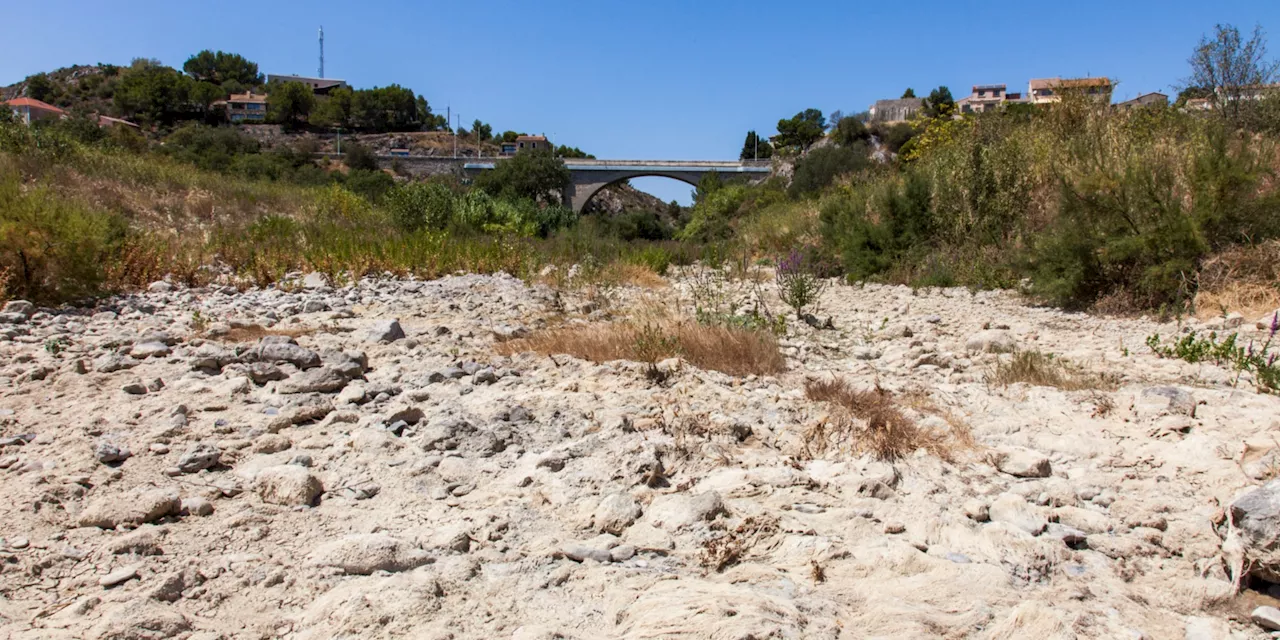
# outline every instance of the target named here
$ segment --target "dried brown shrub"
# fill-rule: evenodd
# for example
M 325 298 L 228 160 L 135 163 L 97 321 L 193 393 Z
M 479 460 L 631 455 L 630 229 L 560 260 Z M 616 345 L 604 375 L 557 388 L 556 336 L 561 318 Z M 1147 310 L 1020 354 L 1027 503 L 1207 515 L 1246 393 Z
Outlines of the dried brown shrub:
M 1230 248 L 1205 260 L 1196 278 L 1197 290 L 1195 301 L 1196 310 L 1202 319 L 1239 311 L 1250 321 L 1280 308 L 1280 240 L 1271 240 L 1254 245 L 1242 245 Z
M 735 528 L 725 530 L 721 535 L 708 539 L 704 544 L 699 560 L 704 567 L 719 572 L 742 561 L 750 550 L 762 541 L 777 533 L 779 529 L 777 519 L 767 516 L 751 516 L 746 518 Z
M 957 451 L 972 445 L 972 437 L 966 425 L 961 422 L 952 424 L 963 426 L 951 433 L 921 427 L 903 412 L 892 394 L 878 386 L 871 390 L 856 389 L 843 380 L 834 379 L 827 381 L 810 381 L 805 385 L 808 399 L 832 404 L 837 411 L 806 433 L 806 440 L 811 452 L 821 455 L 832 445 L 850 444 L 858 452 L 867 452 L 881 460 L 890 461 L 903 459 L 921 448 L 944 460 L 953 460 Z
M 718 371 L 735 376 L 778 374 L 786 370 L 786 362 L 773 335 L 768 332 L 684 322 L 649 323 L 642 326 L 628 322 L 567 326 L 538 331 L 524 338 L 502 342 L 496 345 L 497 353 L 508 355 L 529 351 L 547 354 L 566 354 L 596 362 L 626 360 L 653 363 L 666 358 L 679 357 L 701 369 Z
M 1016 352 L 1007 362 L 998 360 L 988 377 L 989 381 L 1000 386 L 1007 386 L 1017 383 L 1025 383 L 1037 386 L 1055 387 L 1067 391 L 1110 389 L 1117 386 L 1117 381 L 1111 376 L 1086 372 L 1070 362 L 1052 355 L 1033 350 Z

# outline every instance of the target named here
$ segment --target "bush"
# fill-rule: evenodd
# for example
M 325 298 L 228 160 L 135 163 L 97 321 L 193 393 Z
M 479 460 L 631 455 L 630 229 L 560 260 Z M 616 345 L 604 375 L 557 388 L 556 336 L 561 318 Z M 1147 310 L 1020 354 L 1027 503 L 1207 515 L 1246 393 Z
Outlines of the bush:
M 106 266 L 111 263 L 124 238 L 125 225 L 118 217 L 90 210 L 82 204 L 60 198 L 53 189 L 42 186 L 23 191 L 16 175 L 6 172 L 0 175 L 0 273 L 7 274 L 3 296 L 37 301 L 58 302 L 98 293 L 107 277 Z
M 855 143 L 850 146 L 835 147 L 829 146 L 813 150 L 797 163 L 790 190 L 792 197 L 798 197 L 817 193 L 832 183 L 837 176 L 862 170 L 870 166 L 869 149 L 865 143 Z
M 673 233 L 672 229 L 665 223 L 661 219 L 656 212 L 648 211 L 628 211 L 608 219 L 612 234 L 624 241 L 643 240 L 657 241 L 670 239 Z
M 165 138 L 163 149 L 174 158 L 190 163 L 202 169 L 223 172 L 231 170 L 237 156 L 258 153 L 260 146 L 257 141 L 230 127 L 214 127 L 198 124 L 188 124 L 181 127 Z
M 386 194 L 395 187 L 395 181 L 389 174 L 378 170 L 354 170 L 349 172 L 344 181 L 344 186 L 349 190 L 365 198 L 371 202 L 380 202 Z
M 354 142 L 347 144 L 347 149 L 344 154 L 344 162 L 350 171 L 356 171 L 363 170 L 368 171 L 374 171 L 378 170 L 378 163 L 375 154 L 365 146 Z
M 424 228 L 439 230 L 445 229 L 454 217 L 454 194 L 446 187 L 438 183 L 412 183 L 396 187 L 388 195 L 386 203 L 391 216 L 397 227 L 405 231 L 414 231 Z

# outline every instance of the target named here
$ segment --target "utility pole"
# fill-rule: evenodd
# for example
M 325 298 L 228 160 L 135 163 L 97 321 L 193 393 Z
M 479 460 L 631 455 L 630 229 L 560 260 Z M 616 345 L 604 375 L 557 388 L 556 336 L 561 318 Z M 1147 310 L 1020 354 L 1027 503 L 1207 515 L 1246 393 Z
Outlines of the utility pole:
M 758 135 L 753 131 L 753 160 L 758 162 Z
M 446 124 L 452 128 L 452 123 L 451 106 L 447 105 L 447 109 Z M 456 160 L 457 156 L 457 134 L 456 129 L 453 130 L 454 148 L 453 156 Z
M 319 32 L 319 60 L 318 77 L 324 79 L 324 38 L 323 27 L 320 25 Z

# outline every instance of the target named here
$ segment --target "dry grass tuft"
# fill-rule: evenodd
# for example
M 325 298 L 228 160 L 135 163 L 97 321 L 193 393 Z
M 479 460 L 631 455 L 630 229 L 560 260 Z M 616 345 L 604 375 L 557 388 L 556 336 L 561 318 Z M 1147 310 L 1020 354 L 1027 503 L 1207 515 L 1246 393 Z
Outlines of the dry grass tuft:
M 1116 387 L 1116 381 L 1109 376 L 1085 372 L 1063 359 L 1032 350 L 1016 352 L 1008 362 L 997 361 L 994 369 L 988 376 L 989 381 L 1000 386 L 1007 386 L 1017 383 L 1026 383 L 1035 386 L 1055 387 L 1067 391 L 1108 389 Z
M 670 285 L 667 280 L 646 266 L 621 262 L 615 262 L 610 268 L 614 273 L 614 278 L 621 284 L 648 289 L 661 289 Z
M 972 447 L 972 435 L 967 425 L 957 419 L 954 434 L 920 427 L 902 411 L 892 394 L 878 386 L 872 390 L 857 390 L 843 380 L 833 379 L 829 381 L 810 381 L 805 385 L 808 399 L 829 403 L 838 409 L 834 416 L 820 423 L 806 435 L 807 445 L 811 447 L 811 451 L 820 455 L 833 444 L 851 443 L 856 451 L 870 453 L 879 460 L 890 461 L 903 459 L 921 448 L 944 460 L 954 461 L 956 450 Z
M 496 348 L 499 354 L 508 355 L 529 351 L 550 355 L 565 354 L 596 362 L 628 360 L 653 364 L 663 359 L 678 357 L 701 369 L 718 371 L 735 376 L 779 374 L 786 370 L 786 362 L 773 335 L 766 332 L 716 326 L 708 326 L 687 322 L 650 323 L 642 326 L 627 322 L 562 327 L 535 332 L 528 337 L 499 343 Z
M 707 540 L 704 544 L 699 560 L 704 567 L 719 572 L 742 561 L 751 550 L 762 541 L 779 532 L 778 519 L 768 516 L 748 516 L 735 528 L 726 530 L 720 535 Z
M 234 327 L 224 334 L 208 337 L 226 342 L 253 342 L 270 335 L 285 336 L 296 338 L 314 333 L 317 329 L 313 327 L 267 328 L 257 324 Z
M 1223 315 L 1232 312 L 1241 312 L 1249 321 L 1280 308 L 1280 240 L 1271 240 L 1254 245 L 1234 247 L 1205 260 L 1197 277 L 1197 293 L 1194 301 L 1197 314 L 1203 319 Z

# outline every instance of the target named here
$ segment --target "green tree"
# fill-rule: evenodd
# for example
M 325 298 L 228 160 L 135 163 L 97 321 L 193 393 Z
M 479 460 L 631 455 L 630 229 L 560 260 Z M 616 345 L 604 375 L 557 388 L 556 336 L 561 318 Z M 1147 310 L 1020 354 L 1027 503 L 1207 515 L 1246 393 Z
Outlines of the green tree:
M 316 106 L 309 121 L 321 126 L 350 127 L 352 122 L 353 96 L 352 90 L 340 87 L 330 91 L 329 95 L 318 99 Z
M 773 148 L 767 139 L 759 137 L 756 131 L 752 130 L 747 133 L 740 155 L 740 160 L 765 159 L 770 158 L 773 153 Z
M 803 111 L 788 119 L 783 119 L 779 121 L 777 126 L 778 134 L 774 140 L 779 147 L 788 147 L 798 151 L 807 150 L 813 143 L 822 138 L 825 131 L 825 118 L 820 110 L 811 108 Z
M 917 97 L 913 89 L 909 87 L 904 92 L 901 97 L 902 99 L 915 98 Z
M 357 128 L 378 132 L 410 130 L 420 128 L 422 124 L 419 120 L 419 101 L 411 90 L 393 84 L 389 86 L 355 91 L 353 95 L 352 110 L 352 125 Z
M 481 174 L 475 183 L 479 188 L 496 197 L 547 201 L 559 196 L 571 178 L 570 170 L 548 150 L 537 149 L 522 151 L 510 159 L 498 162 L 494 169 Z
M 485 124 L 477 118 L 473 123 L 472 130 L 478 141 L 483 142 L 489 141 L 492 137 L 492 129 L 491 125 Z
M 870 138 L 870 133 L 866 127 L 861 121 L 854 117 L 853 116 L 843 117 L 836 123 L 833 135 L 834 141 L 841 146 L 850 146 L 861 141 L 865 141 Z
M 25 95 L 33 99 L 47 102 L 56 98 L 57 88 L 47 74 L 43 73 L 39 73 L 26 78 L 26 84 Z
M 232 80 L 243 86 L 256 86 L 262 84 L 262 77 L 259 72 L 258 65 L 237 54 L 228 53 L 221 51 L 213 52 L 209 50 L 203 50 L 189 58 L 183 65 L 183 70 L 197 80 L 220 85 Z
M 268 100 L 268 111 L 270 119 L 275 122 L 290 125 L 298 125 L 309 116 L 316 104 L 314 93 L 310 87 L 299 82 L 287 82 L 271 88 Z
M 1191 68 L 1191 75 L 1183 81 L 1186 87 L 1201 87 L 1214 89 L 1207 95 L 1217 113 L 1227 120 L 1239 124 L 1242 112 L 1254 101 L 1259 88 L 1273 83 L 1280 72 L 1280 61 L 1268 60 L 1265 35 L 1260 26 L 1256 26 L 1249 40 L 1243 40 L 1238 29 L 1231 25 L 1215 25 L 1214 39 L 1203 37 L 1188 61 Z
M 931 92 L 923 101 L 923 112 L 926 117 L 933 118 L 948 116 L 955 112 L 955 102 L 948 87 L 944 86 L 940 86 Z
M 594 159 L 594 156 L 586 153 L 576 147 L 570 147 L 563 145 L 556 148 L 555 155 L 561 158 L 573 158 Z
M 191 87 L 189 98 L 191 103 L 198 108 L 208 117 L 212 115 L 211 110 L 213 103 L 226 97 L 222 88 L 209 82 L 199 81 L 194 83 Z
M 135 61 L 131 69 L 123 74 L 113 96 L 115 107 L 121 114 L 147 122 L 169 122 L 179 118 L 188 110 L 190 93 L 193 84 L 192 80 L 173 69 L 151 61 Z

